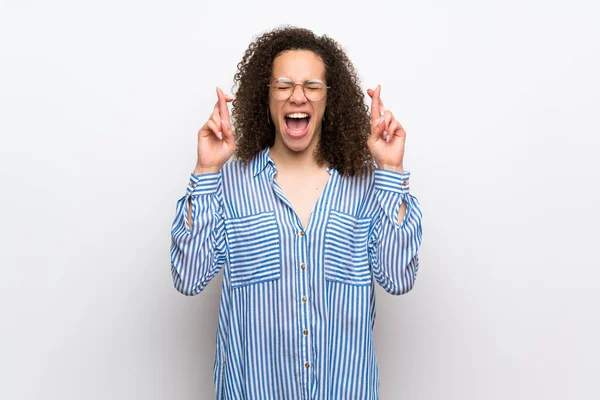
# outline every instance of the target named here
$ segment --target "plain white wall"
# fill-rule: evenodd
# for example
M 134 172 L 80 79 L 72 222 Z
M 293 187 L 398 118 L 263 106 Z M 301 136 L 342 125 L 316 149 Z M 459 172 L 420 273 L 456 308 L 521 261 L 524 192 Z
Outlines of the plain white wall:
M 411 188 L 424 210 L 424 234 L 419 277 L 412 293 L 394 298 L 379 290 L 376 341 L 380 367 L 382 399 L 600 399 L 597 379 L 600 373 L 599 196 L 600 33 L 597 21 L 599 6 L 591 1 L 437 1 L 329 3 L 323 2 L 188 2 L 110 1 L 98 2 L 1 0 L 0 5 L 0 176 L 1 180 L 0 359 L 0 399 L 212 399 L 212 368 L 220 277 L 198 297 L 185 297 L 173 289 L 169 261 L 170 229 L 177 199 L 182 195 L 195 162 L 196 132 L 211 112 L 217 85 L 231 93 L 232 77 L 247 45 L 256 35 L 281 24 L 296 24 L 337 39 L 345 48 L 360 73 L 364 88 L 382 84 L 382 98 L 408 131 L 405 168 L 412 172 Z

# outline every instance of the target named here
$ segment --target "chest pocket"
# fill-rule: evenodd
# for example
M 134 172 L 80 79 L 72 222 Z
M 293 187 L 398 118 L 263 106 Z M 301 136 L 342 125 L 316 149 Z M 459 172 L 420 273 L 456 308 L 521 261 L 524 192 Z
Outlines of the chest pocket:
M 358 218 L 332 209 L 326 229 L 324 250 L 325 272 L 325 280 L 354 285 L 371 285 L 371 272 L 369 267 L 368 250 L 368 236 L 371 218 Z
M 233 288 L 279 279 L 281 275 L 280 250 L 279 234 L 274 212 L 266 212 L 243 217 L 225 220 L 225 226 L 229 250 L 230 272 L 231 284 Z

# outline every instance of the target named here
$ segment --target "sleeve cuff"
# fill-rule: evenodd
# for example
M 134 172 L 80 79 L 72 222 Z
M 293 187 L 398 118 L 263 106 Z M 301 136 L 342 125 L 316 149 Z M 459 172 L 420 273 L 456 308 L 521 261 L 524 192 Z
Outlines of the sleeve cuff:
M 401 194 L 409 194 L 409 183 L 410 171 L 404 171 L 403 173 L 377 168 L 374 172 L 374 183 L 375 189 L 389 191 Z
M 214 173 L 210 173 L 198 175 L 191 174 L 190 181 L 187 187 L 187 194 L 192 196 L 212 194 L 217 192 L 218 184 L 220 177 L 220 172 L 216 172 Z

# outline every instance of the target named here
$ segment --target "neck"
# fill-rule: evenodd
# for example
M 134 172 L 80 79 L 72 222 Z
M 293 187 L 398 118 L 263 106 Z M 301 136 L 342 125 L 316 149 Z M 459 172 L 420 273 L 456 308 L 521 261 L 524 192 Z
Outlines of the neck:
M 270 151 L 270 155 L 278 170 L 284 169 L 287 170 L 302 170 L 321 169 L 323 166 L 318 164 L 315 157 L 315 152 L 317 145 L 317 141 L 315 141 L 308 146 L 305 150 L 298 152 L 291 150 L 280 140 L 276 139 L 274 144 Z

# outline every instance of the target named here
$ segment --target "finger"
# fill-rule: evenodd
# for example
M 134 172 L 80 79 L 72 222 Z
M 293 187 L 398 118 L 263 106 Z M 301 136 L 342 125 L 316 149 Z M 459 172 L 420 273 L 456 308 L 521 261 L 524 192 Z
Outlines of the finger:
M 212 115 L 211 113 L 210 119 L 213 120 L 217 127 L 219 127 L 219 130 L 221 130 L 221 123 L 222 119 L 220 116 L 219 108 L 218 104 L 216 104 L 214 109 Z
M 227 143 L 231 143 L 234 139 L 233 140 L 234 137 L 233 132 L 230 126 L 225 120 L 221 120 L 221 130 L 223 134 L 224 139 Z
M 396 130 L 397 130 L 399 125 L 398 121 L 394 119 L 390 124 L 388 129 L 387 130 L 387 131 L 389 134 L 386 139 L 387 142 L 389 143 L 395 134 Z
M 381 117 L 382 121 L 381 122 L 381 126 L 383 127 L 383 131 L 382 135 L 383 139 L 389 142 L 391 133 L 393 132 L 390 130 L 390 125 L 394 119 L 393 114 L 389 111 L 385 110 L 387 111 L 383 111 L 383 116 Z
M 226 96 L 220 88 L 217 88 L 216 91 L 217 91 L 219 110 L 220 118 L 224 120 L 229 121 L 229 111 L 227 105 L 228 100 L 227 102 Z
M 371 134 L 375 139 L 376 140 L 383 139 L 385 140 L 387 136 L 387 132 L 385 130 L 386 127 L 384 123 L 385 121 L 384 117 L 381 117 L 380 120 L 375 123 L 372 127 L 372 134 Z
M 381 85 L 377 85 L 379 90 L 377 94 L 377 98 L 376 100 L 378 104 L 379 108 L 379 114 L 382 118 L 383 117 L 386 110 L 386 109 L 383 102 L 381 98 Z
M 406 132 L 401 124 L 400 125 L 399 121 L 396 129 L 393 134 L 394 136 L 401 137 L 406 137 Z
M 374 92 L 374 90 L 372 89 L 367 89 L 367 93 L 372 99 Z
M 211 113 L 211 118 L 219 128 L 224 138 L 229 142 L 233 139 L 234 135 L 232 129 L 229 119 L 222 118 L 220 112 L 220 106 L 218 101 L 214 110 L 212 115 Z
M 388 110 L 384 110 L 383 113 L 384 122 L 385 130 L 390 133 L 393 132 L 388 128 L 390 128 L 390 124 L 395 120 L 392 112 Z
M 387 133 L 384 130 L 385 126 L 382 124 L 378 126 L 377 126 L 372 129 L 372 133 L 371 136 L 377 141 L 381 139 L 385 140 L 387 136 L 386 137 Z
M 234 97 L 224 94 L 220 88 L 217 88 L 217 96 L 219 97 L 218 104 L 220 123 L 219 125 L 222 133 L 227 141 L 230 142 L 233 138 L 233 132 L 231 128 L 231 125 L 228 107 L 226 103 L 234 101 Z
M 222 140 L 222 134 L 220 130 L 213 120 L 211 119 L 209 119 L 209 121 L 207 123 L 210 130 L 215 136 L 221 140 Z
M 221 119 L 221 129 L 225 139 L 228 143 L 230 143 L 234 140 L 234 136 L 232 128 L 229 120 L 223 119 Z
M 379 84 L 376 89 L 373 92 L 371 104 L 371 118 L 373 125 L 377 125 L 378 122 L 380 122 L 381 113 L 380 106 L 379 96 L 381 88 Z
M 386 111 L 386 109 L 381 98 L 381 96 L 378 96 L 378 99 L 380 108 L 380 112 L 382 113 Z
M 214 125 L 215 129 L 217 130 L 216 135 L 219 139 L 223 139 L 222 126 L 222 121 L 220 117 L 219 109 L 219 105 L 217 101 L 213 109 L 213 113 L 211 115 L 209 119 Z

